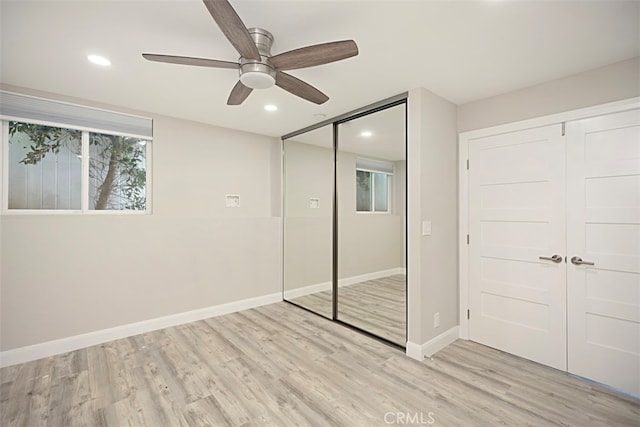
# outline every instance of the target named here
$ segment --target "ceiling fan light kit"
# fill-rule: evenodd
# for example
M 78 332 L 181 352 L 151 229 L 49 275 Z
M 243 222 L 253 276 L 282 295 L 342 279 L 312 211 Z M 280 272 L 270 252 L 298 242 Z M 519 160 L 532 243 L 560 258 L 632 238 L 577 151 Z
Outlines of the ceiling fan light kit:
M 209 12 L 221 30 L 240 55 L 238 62 L 223 61 L 210 59 L 158 54 L 142 54 L 143 58 L 152 61 L 185 65 L 235 69 L 239 69 L 239 80 L 232 90 L 227 101 L 227 105 L 240 105 L 254 89 L 265 89 L 276 85 L 292 94 L 317 104 L 322 104 L 330 98 L 312 86 L 283 71 L 310 67 L 330 63 L 358 55 L 358 47 L 352 39 L 304 47 L 273 56 L 270 54 L 274 38 L 269 31 L 259 28 L 247 29 L 235 11 L 227 0 L 202 0 Z
M 268 59 L 271 55 L 271 48 L 273 41 L 273 35 L 264 29 L 256 28 L 250 28 L 248 31 L 256 45 L 260 54 L 260 60 L 240 58 L 240 81 L 247 87 L 253 89 L 265 89 L 274 86 L 276 82 L 276 69 L 270 64 Z
M 262 64 L 245 64 L 241 66 L 240 82 L 250 89 L 266 89 L 275 85 L 275 70 Z

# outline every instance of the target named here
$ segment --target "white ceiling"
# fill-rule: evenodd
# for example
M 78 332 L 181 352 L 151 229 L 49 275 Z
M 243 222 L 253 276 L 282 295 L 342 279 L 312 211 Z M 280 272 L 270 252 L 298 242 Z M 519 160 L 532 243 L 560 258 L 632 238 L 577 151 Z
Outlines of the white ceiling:
M 417 87 L 424 87 L 458 105 L 624 60 L 640 55 L 640 2 L 634 1 L 420 1 L 230 0 L 247 27 L 263 27 L 275 35 L 273 54 L 308 45 L 344 39 L 354 39 L 360 48 L 359 56 L 331 64 L 289 72 L 324 91 L 331 99 L 319 107 L 275 87 L 253 92 L 241 107 L 227 107 L 226 99 L 238 76 L 234 70 L 200 68 L 143 61 L 141 52 L 174 54 L 235 61 L 238 56 L 199 0 L 88 1 L 1 1 L 1 82 L 9 84 L 278 137 L 322 120 L 318 113 L 330 118 Z M 110 57 L 113 65 L 105 70 L 89 63 L 85 57 L 92 52 Z M 274 114 L 262 109 L 267 102 L 280 106 Z

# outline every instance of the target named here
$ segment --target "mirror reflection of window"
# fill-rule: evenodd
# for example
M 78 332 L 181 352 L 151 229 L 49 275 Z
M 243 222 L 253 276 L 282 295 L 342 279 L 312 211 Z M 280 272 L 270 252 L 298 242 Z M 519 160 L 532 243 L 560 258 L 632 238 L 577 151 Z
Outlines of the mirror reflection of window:
M 372 191 L 371 173 L 369 172 L 357 170 L 356 173 L 356 210 L 359 212 L 368 212 L 372 210 Z
M 360 158 L 356 158 L 356 212 L 389 212 L 392 185 L 390 183 L 394 168 L 392 163 L 382 161 Z
M 389 176 L 385 174 L 379 173 L 373 173 L 373 190 L 374 202 L 373 204 L 375 212 L 388 212 L 389 188 L 388 184 Z

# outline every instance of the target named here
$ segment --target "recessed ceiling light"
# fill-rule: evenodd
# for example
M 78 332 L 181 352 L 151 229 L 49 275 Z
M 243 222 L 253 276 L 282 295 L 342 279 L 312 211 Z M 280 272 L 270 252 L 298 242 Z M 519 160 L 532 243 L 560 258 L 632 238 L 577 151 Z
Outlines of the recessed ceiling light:
M 112 62 L 108 59 L 104 57 L 97 55 L 88 55 L 87 59 L 91 62 L 97 65 L 102 66 L 110 66 Z
M 271 112 L 279 110 L 277 109 L 279 108 L 275 105 L 271 104 L 268 104 L 264 106 L 264 109 L 267 111 L 271 111 Z
M 374 134 L 370 131 L 365 130 L 360 133 L 360 136 L 363 137 L 367 138 L 372 136 Z

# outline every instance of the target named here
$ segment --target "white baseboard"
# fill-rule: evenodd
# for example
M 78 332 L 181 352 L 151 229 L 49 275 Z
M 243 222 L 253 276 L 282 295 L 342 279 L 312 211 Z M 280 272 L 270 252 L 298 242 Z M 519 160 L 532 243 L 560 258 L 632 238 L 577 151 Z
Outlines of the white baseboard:
M 348 286 L 366 281 L 378 279 L 394 275 L 401 274 L 406 275 L 406 268 L 400 267 L 365 274 L 341 279 L 337 282 L 339 287 Z M 324 291 L 332 290 L 332 281 L 310 285 L 295 289 L 289 290 L 285 290 L 284 295 L 285 299 L 292 299 Z
M 289 290 L 284 290 L 284 298 L 288 300 L 294 299 L 308 295 L 331 290 L 332 288 L 332 282 L 324 282 L 322 283 L 310 285 L 295 289 Z
M 247 299 L 152 319 L 60 339 L 0 352 L 0 367 L 5 367 L 72 351 L 91 346 L 156 330 L 192 322 L 282 301 L 282 293 L 277 293 Z
M 459 326 L 455 326 L 430 340 L 422 344 L 419 344 L 408 341 L 406 347 L 406 355 L 412 358 L 420 361 L 427 357 L 431 356 L 455 341 L 459 338 Z
M 424 359 L 424 355 L 422 351 L 422 346 L 418 344 L 414 343 L 410 341 L 407 341 L 406 346 L 406 350 L 405 354 L 410 357 L 416 360 L 421 361 Z
M 374 280 L 395 275 L 402 274 L 406 274 L 406 268 L 401 267 L 397 267 L 391 269 L 379 271 L 351 277 L 347 278 L 339 279 L 338 284 L 339 287 L 352 285 L 355 284 L 371 280 Z

